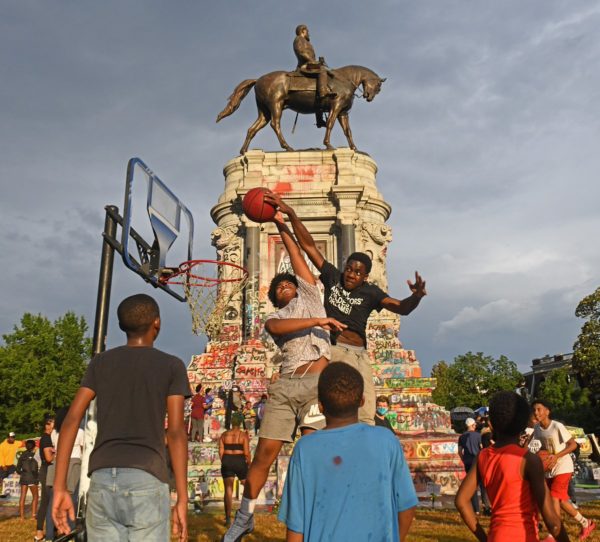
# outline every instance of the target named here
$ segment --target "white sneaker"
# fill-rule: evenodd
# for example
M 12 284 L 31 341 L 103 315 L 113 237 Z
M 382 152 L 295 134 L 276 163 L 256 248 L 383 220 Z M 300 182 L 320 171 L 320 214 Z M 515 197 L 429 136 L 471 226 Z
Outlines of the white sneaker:
M 240 542 L 245 535 L 252 532 L 254 529 L 254 515 L 245 513 L 239 510 L 236 513 L 234 520 L 232 524 L 221 540 L 221 542 Z

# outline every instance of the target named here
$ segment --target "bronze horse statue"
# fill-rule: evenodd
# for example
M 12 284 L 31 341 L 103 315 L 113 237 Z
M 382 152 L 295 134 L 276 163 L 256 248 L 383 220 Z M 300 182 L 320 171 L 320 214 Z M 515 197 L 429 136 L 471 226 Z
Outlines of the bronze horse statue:
M 217 116 L 216 123 L 235 112 L 246 95 L 254 86 L 258 113 L 257 119 L 250 127 L 240 153 L 245 154 L 251 141 L 258 131 L 265 127 L 269 121 L 283 149 L 293 151 L 282 135 L 280 122 L 283 109 L 290 109 L 298 113 L 307 114 L 316 113 L 325 111 L 329 113 L 326 125 L 326 131 L 323 143 L 327 149 L 333 149 L 330 140 L 331 131 L 337 119 L 352 150 L 356 150 L 351 133 L 348 114 L 352 106 L 357 88 L 362 85 L 362 95 L 370 103 L 378 93 L 385 79 L 380 78 L 376 73 L 366 67 L 351 65 L 330 70 L 329 85 L 333 95 L 323 98 L 317 98 L 316 89 L 304 90 L 294 90 L 291 82 L 297 75 L 293 72 L 277 71 L 269 73 L 257 79 L 244 80 L 236 87 L 223 111 Z

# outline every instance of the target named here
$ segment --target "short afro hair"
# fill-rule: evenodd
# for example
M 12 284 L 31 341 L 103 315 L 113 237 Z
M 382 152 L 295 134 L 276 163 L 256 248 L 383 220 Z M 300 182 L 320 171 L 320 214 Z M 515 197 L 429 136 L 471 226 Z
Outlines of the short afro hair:
M 489 404 L 489 415 L 494 433 L 499 436 L 516 436 L 522 433 L 528 425 L 531 409 L 526 399 L 522 397 L 514 391 L 501 391 L 494 394 L 491 398 Z
M 537 403 L 543 406 L 549 410 L 551 415 L 552 411 L 552 406 L 548 401 L 541 399 L 536 399 L 532 402 L 531 407 L 533 409 Z
M 347 259 L 347 264 L 351 261 L 356 261 L 364 264 L 367 274 L 371 273 L 372 265 L 372 261 L 370 257 L 366 254 L 361 252 L 353 252 Z
M 157 303 L 151 296 L 144 294 L 136 294 L 125 299 L 121 302 L 117 310 L 117 314 L 120 328 L 123 331 L 129 336 L 134 336 L 143 335 L 150 327 L 156 319 L 160 317 L 160 311 Z
M 32 451 L 36 446 L 35 440 L 29 439 L 28 439 L 25 444 L 26 450 L 28 451 Z
M 286 272 L 283 273 L 279 273 L 275 275 L 270 284 L 268 292 L 268 297 L 270 301 L 275 308 L 279 308 L 276 297 L 276 290 L 279 284 L 284 281 L 288 281 L 293 283 L 298 288 L 298 283 L 297 278 L 293 274 Z
M 320 375 L 318 383 L 318 398 L 321 403 L 326 414 L 338 418 L 344 418 L 357 414 L 361 402 L 363 397 L 364 388 L 364 384 L 362 376 L 356 369 L 344 362 L 332 362 L 324 369 Z

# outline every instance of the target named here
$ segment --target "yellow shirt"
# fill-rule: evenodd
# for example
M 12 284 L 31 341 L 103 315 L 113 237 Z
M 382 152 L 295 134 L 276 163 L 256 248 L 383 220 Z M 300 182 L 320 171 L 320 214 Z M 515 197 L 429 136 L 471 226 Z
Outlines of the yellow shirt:
M 16 454 L 18 449 L 22 447 L 22 442 L 15 440 L 12 444 L 8 442 L 8 439 L 5 439 L 0 445 L 0 466 L 5 467 L 11 466 L 15 464 L 15 460 Z

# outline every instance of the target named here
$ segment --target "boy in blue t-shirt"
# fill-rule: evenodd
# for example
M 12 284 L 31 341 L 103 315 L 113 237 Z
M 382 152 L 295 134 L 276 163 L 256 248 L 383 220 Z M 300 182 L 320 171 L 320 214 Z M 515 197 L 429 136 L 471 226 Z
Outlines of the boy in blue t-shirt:
M 320 406 L 326 419 L 326 428 L 303 437 L 296 445 L 289 466 L 278 518 L 287 525 L 287 542 L 298 542 L 320 540 L 336 541 L 369 540 L 380 542 L 405 541 L 414 515 L 414 508 L 418 502 L 412 480 L 398 439 L 385 428 L 358 423 L 358 410 L 363 401 L 363 378 L 357 370 L 344 362 L 333 362 L 319 375 L 318 394 Z

